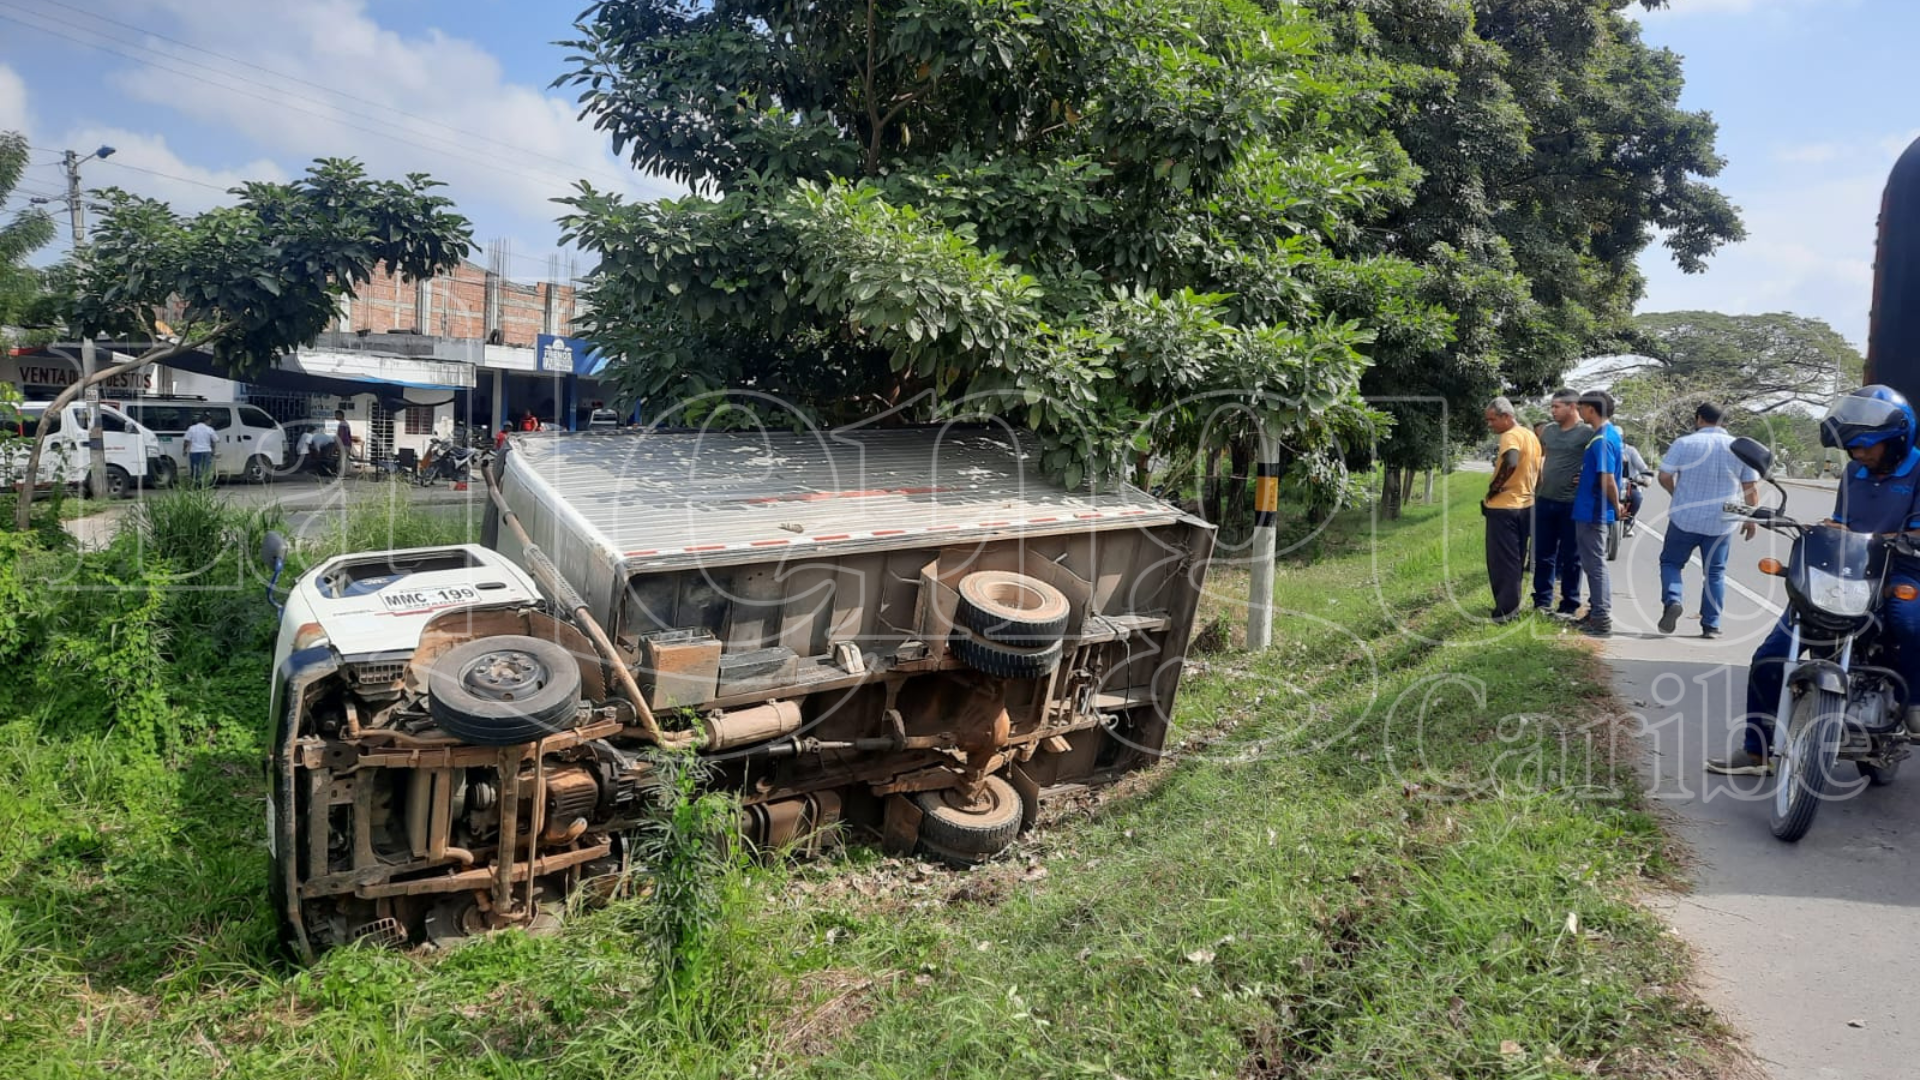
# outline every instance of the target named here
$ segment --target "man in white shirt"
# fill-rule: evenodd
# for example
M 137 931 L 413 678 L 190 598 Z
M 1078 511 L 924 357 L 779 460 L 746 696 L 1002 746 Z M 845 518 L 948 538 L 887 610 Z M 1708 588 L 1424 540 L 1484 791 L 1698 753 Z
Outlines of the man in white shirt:
M 1664 609 L 1658 626 L 1662 633 L 1673 633 L 1682 614 L 1683 568 L 1697 549 L 1706 572 L 1702 598 L 1702 637 L 1712 638 L 1720 636 L 1720 617 L 1724 606 L 1725 568 L 1737 521 L 1721 508 L 1739 496 L 1749 505 L 1758 505 L 1758 474 L 1732 454 L 1733 437 L 1720 426 L 1722 411 L 1711 403 L 1702 403 L 1695 412 L 1696 431 L 1673 442 L 1663 460 L 1658 482 L 1672 496 L 1667 532 L 1660 560 Z M 1747 538 L 1754 536 L 1755 526 L 1750 521 L 1742 527 Z
M 205 416 L 200 416 L 186 431 L 184 436 L 188 457 L 191 481 L 197 484 L 208 483 L 212 481 L 215 444 L 217 437 L 215 430 L 208 424 Z

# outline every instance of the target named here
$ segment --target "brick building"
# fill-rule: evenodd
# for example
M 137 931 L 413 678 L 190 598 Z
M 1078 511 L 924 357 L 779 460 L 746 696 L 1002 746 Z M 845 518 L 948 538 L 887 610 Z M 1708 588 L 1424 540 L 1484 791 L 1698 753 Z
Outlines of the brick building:
M 400 333 L 531 347 L 540 333 L 569 336 L 576 312 L 574 287 L 553 282 L 530 284 L 517 283 L 475 264 L 465 262 L 451 274 L 420 282 L 407 282 L 382 271 L 343 306 L 338 329 L 347 332 Z

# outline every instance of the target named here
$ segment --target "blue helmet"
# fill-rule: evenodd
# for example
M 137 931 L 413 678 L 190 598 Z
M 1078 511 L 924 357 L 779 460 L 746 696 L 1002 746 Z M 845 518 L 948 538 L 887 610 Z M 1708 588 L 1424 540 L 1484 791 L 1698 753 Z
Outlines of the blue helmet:
M 1888 386 L 1873 384 L 1862 387 L 1835 401 L 1820 424 L 1821 445 L 1848 451 L 1887 442 L 1893 462 L 1903 459 L 1914 445 L 1916 429 L 1920 427 L 1913 409 L 1903 395 Z

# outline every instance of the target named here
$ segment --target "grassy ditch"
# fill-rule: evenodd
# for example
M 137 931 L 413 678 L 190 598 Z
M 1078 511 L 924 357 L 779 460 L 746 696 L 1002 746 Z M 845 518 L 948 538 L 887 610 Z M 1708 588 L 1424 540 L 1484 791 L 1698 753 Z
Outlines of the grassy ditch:
M 698 955 L 664 974 L 647 942 L 659 926 L 640 901 L 581 916 L 556 937 L 497 936 L 434 958 L 349 948 L 302 972 L 274 960 L 264 910 L 259 733 L 265 680 L 255 591 L 185 613 L 135 587 L 124 611 L 155 603 L 154 638 L 114 643 L 156 688 L 160 725 L 129 725 L 94 693 L 43 702 L 35 685 L 8 686 L 0 732 L 0 1075 L 451 1077 L 839 1076 L 1666 1077 L 1713 1075 L 1714 1023 L 1681 993 L 1682 955 L 1632 896 L 1662 865 L 1663 840 L 1610 754 L 1615 742 L 1595 658 L 1544 623 L 1487 629 L 1474 478 L 1461 478 L 1436 505 L 1374 531 L 1366 514 L 1345 515 L 1319 540 L 1320 560 L 1281 569 L 1277 647 L 1256 657 L 1230 648 L 1199 659 L 1183 690 L 1175 760 L 1112 791 L 1058 805 L 1010 858 L 973 874 L 952 874 L 857 847 L 814 862 L 726 870 Z M 54 616 L 30 604 L 4 647 L 44 661 Z M 1245 577 L 1216 576 L 1216 637 L 1230 635 Z M 188 647 L 210 618 L 237 620 L 230 643 Z

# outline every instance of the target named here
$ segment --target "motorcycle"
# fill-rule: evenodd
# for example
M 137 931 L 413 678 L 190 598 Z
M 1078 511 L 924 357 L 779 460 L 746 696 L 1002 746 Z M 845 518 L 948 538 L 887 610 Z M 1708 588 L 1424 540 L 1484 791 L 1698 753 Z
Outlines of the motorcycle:
M 1905 682 L 1885 663 L 1891 643 L 1884 640 L 1881 611 L 1885 602 L 1888 555 L 1920 553 L 1903 535 L 1885 540 L 1830 524 L 1800 522 L 1785 515 L 1787 494 L 1770 475 L 1771 453 L 1759 443 L 1745 437 L 1734 441 L 1732 451 L 1780 493 L 1778 509 L 1728 502 L 1724 511 L 1793 538 L 1788 560 L 1761 559 L 1761 571 L 1786 581 L 1791 641 L 1780 699 L 1776 707 L 1773 743 L 1777 777 L 1769 827 L 1776 838 L 1793 843 L 1807 834 L 1821 801 L 1841 782 L 1834 774 L 1840 761 L 1854 762 L 1860 779 L 1876 787 L 1892 783 L 1912 741 L 1904 726 Z
M 1621 541 L 1634 535 L 1637 514 L 1630 510 L 1627 514 L 1610 524 L 1606 539 L 1605 555 L 1608 561 L 1616 561 Z M 1647 488 L 1653 480 L 1653 474 L 1647 473 L 1626 480 L 1626 489 L 1622 496 L 1622 503 L 1631 507 L 1632 503 L 1631 495 L 1637 490 Z
M 475 468 L 482 465 L 481 451 L 436 437 L 429 440 L 428 451 L 413 474 L 413 481 L 420 486 L 430 486 L 442 479 L 461 484 L 469 482 Z

